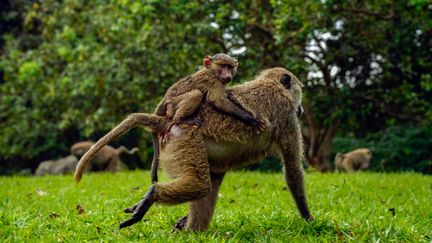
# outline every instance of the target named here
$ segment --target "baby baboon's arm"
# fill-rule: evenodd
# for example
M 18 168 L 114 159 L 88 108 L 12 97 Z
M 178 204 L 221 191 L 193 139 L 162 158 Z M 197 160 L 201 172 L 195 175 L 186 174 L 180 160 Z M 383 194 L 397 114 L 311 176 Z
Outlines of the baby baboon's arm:
M 231 116 L 251 126 L 258 131 L 262 131 L 265 127 L 264 122 L 257 119 L 251 114 L 243 107 L 234 103 L 228 99 L 227 95 L 224 89 L 222 89 L 222 93 L 221 90 L 214 91 L 216 90 L 209 91 L 207 96 L 208 102 L 214 106 L 218 110 L 221 112 Z

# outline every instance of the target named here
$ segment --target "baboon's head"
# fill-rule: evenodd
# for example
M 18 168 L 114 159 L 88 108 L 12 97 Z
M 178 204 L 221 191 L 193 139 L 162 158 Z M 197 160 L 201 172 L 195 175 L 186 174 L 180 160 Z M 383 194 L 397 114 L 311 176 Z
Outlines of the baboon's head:
M 282 94 L 290 100 L 290 102 L 296 110 L 299 117 L 303 114 L 303 108 L 301 103 L 302 95 L 302 89 L 303 85 L 299 79 L 296 76 L 286 69 L 281 67 L 275 67 L 277 68 L 272 68 L 264 70 L 259 74 L 257 78 L 260 79 L 270 80 L 273 81 L 275 86 L 278 87 Z
M 79 158 L 80 158 L 88 151 L 81 148 L 80 148 L 75 150 L 74 149 L 73 154 Z
M 236 74 L 238 66 L 238 60 L 228 55 L 223 53 L 221 53 L 211 56 L 206 56 L 203 61 L 203 67 L 211 71 L 221 82 L 225 84 L 231 81 L 234 75 Z

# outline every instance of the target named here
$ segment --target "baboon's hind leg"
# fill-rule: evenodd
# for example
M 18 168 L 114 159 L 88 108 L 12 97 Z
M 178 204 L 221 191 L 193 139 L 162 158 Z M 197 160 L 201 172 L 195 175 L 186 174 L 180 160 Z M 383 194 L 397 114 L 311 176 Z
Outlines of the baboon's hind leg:
M 130 219 L 125 221 L 120 224 L 120 228 L 126 227 L 134 224 L 140 221 L 154 202 L 157 202 L 167 204 L 176 204 L 199 199 L 207 195 L 210 190 L 210 183 L 209 176 L 201 175 L 195 172 L 189 172 L 187 174 L 168 183 L 164 184 L 157 183 L 152 185 L 150 189 L 140 201 L 140 202 L 124 210 L 127 213 L 133 212 L 133 213 Z
M 140 221 L 144 216 L 148 210 L 153 204 L 155 202 L 154 200 L 155 194 L 154 189 L 154 185 L 152 185 L 149 190 L 140 201 L 140 202 L 133 206 L 131 207 L 134 207 L 134 211 L 131 218 L 127 220 L 120 223 L 120 229 L 125 227 L 130 226 Z
M 151 189 L 138 204 L 126 209 L 125 212 L 129 212 L 134 211 L 132 218 L 122 223 L 121 227 L 129 226 L 141 220 L 150 206 L 155 202 L 166 204 L 177 204 L 196 200 L 206 196 L 211 189 L 210 170 L 202 136 L 198 133 L 196 128 L 184 129 L 180 126 L 175 125 L 174 130 L 168 143 L 164 148 L 161 154 L 161 163 L 168 174 L 174 179 L 167 183 L 156 183 L 152 185 Z
M 173 231 L 177 231 L 183 229 L 197 231 L 202 231 L 207 229 L 210 224 L 212 216 L 214 212 L 215 205 L 217 200 L 219 189 L 224 177 L 225 173 L 211 173 L 211 190 L 209 194 L 205 197 L 192 202 L 191 201 L 189 214 L 179 219 L 173 228 Z

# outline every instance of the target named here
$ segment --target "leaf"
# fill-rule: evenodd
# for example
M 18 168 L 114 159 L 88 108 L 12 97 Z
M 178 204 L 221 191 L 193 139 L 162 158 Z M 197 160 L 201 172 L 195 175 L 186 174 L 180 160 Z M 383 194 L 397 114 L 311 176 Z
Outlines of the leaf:
M 85 211 L 84 207 L 79 204 L 76 206 L 77 213 L 80 215 L 85 214 Z
M 38 188 L 36 191 L 37 195 L 42 196 L 46 196 L 47 194 L 47 192 L 43 191 L 43 190 Z

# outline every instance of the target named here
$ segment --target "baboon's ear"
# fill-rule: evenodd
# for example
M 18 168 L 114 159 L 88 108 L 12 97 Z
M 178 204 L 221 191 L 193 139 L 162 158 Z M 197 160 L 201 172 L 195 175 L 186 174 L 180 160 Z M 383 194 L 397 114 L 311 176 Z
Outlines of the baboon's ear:
M 291 89 L 291 76 L 287 74 L 284 74 L 281 79 L 281 82 L 285 88 L 290 89 Z

